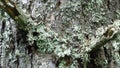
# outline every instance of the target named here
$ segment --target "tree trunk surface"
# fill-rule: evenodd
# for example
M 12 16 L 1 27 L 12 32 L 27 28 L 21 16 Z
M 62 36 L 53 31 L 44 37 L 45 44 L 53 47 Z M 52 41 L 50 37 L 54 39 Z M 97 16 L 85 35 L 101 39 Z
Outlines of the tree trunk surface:
M 62 34 L 63 35 L 65 34 L 63 30 L 70 29 L 72 25 L 74 25 L 81 26 L 81 30 L 90 37 L 93 36 L 95 36 L 95 32 L 97 29 L 98 28 L 103 26 L 104 27 L 113 23 L 113 21 L 120 18 L 120 14 L 117 12 L 120 12 L 120 1 L 118 0 L 98 0 L 100 1 L 92 0 L 80 0 L 80 2 L 79 1 L 79 0 L 72 1 L 68 0 L 14 0 L 14 2 L 23 10 L 25 15 L 29 14 L 32 19 L 37 23 L 41 21 L 46 23 L 46 26 L 50 27 L 55 31 Z M 32 46 L 28 44 L 27 37 L 27 32 L 23 30 L 18 29 L 17 26 L 11 17 L 10 17 L 5 13 L 3 13 L 6 17 L 1 18 L 0 23 L 0 68 L 57 68 L 57 63 L 55 62 L 53 57 L 52 54 L 41 54 Z M 112 42 L 110 42 L 105 45 L 107 47 L 101 47 L 97 52 L 90 54 L 90 60 L 87 64 L 86 68 L 119 68 L 120 65 L 117 65 L 120 63 L 119 60 L 117 64 L 115 61 L 115 57 L 113 57 L 113 53 L 114 47 L 112 46 Z M 83 68 L 84 66 L 84 64 L 82 64 L 81 60 L 78 60 L 79 63 L 78 68 Z M 79 6 L 78 3 L 82 3 Z M 76 9 L 74 5 L 78 5 L 76 7 Z M 66 23 L 61 23 L 64 22 Z

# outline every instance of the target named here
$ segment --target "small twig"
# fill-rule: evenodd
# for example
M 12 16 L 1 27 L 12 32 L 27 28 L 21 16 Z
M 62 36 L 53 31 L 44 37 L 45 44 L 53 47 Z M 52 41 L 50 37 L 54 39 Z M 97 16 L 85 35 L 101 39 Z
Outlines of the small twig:
M 23 17 L 23 13 L 22 15 L 19 10 L 17 8 L 15 4 L 16 3 L 11 2 L 13 1 L 7 0 L 0 0 L 0 2 L 4 5 L 0 7 L 0 9 L 2 9 L 15 21 L 16 21 L 19 28 L 25 30 L 25 28 L 27 25 L 27 21 L 25 17 L 24 15 Z
M 100 47 L 104 46 L 104 45 L 112 40 L 115 40 L 119 35 L 120 34 L 119 31 L 115 33 L 111 36 L 113 37 L 108 38 L 104 37 L 100 39 L 100 40 L 95 43 L 97 44 L 95 44 L 90 47 L 91 49 L 92 50 L 88 51 L 88 53 L 92 53 L 95 52 L 100 49 Z

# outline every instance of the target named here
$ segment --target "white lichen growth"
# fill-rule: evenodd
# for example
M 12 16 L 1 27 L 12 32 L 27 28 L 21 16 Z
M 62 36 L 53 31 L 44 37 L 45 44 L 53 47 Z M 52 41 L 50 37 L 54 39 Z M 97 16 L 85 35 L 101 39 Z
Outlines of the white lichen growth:
M 99 27 L 96 31 L 96 36 L 98 36 L 98 37 L 102 35 L 103 35 L 104 31 L 105 33 L 105 29 L 102 25 L 102 27 Z

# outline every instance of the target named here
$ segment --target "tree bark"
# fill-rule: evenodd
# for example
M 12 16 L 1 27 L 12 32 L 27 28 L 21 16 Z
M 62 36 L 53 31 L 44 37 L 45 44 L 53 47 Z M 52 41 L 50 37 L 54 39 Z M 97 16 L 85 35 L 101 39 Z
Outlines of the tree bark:
M 115 1 L 107 0 L 99 2 L 92 0 L 89 1 L 85 0 L 81 0 L 81 3 L 78 9 L 74 11 L 70 9 L 74 6 L 63 9 L 64 11 L 59 10 L 64 6 L 64 5 L 68 3 L 68 1 L 74 4 L 76 4 L 74 2 L 67 0 L 60 0 L 56 1 L 52 0 L 41 1 L 35 0 L 36 1 L 30 0 L 29 0 L 25 3 L 19 0 L 15 2 L 20 4 L 17 4 L 24 10 L 26 10 L 30 15 L 31 19 L 35 22 L 37 23 L 41 21 L 41 20 L 47 23 L 45 24 L 50 27 L 55 31 L 64 35 L 64 31 L 62 30 L 70 29 L 72 25 L 82 26 L 81 27 L 82 31 L 86 33 L 87 31 L 87 36 L 88 36 L 90 40 L 91 36 L 96 36 L 95 32 L 97 29 L 98 28 L 102 26 L 106 27 L 108 25 L 112 23 L 113 25 L 113 21 L 120 18 L 119 13 L 120 7 L 119 9 L 120 3 L 119 5 L 120 1 L 118 0 Z M 9 2 L 12 6 L 8 4 L 7 0 L 3 1 L 4 0 L 0 0 L 4 5 L 0 5 L 6 7 L 1 7 L 6 13 L 3 12 L 3 15 L 7 17 L 5 20 L 5 18 L 1 18 L 0 29 L 1 29 L 0 32 L 0 59 L 1 63 L 0 64 L 0 68 L 48 68 L 46 67 L 52 68 L 56 68 L 56 65 L 58 64 L 53 63 L 53 59 L 54 59 L 51 54 L 39 54 L 35 46 L 32 46 L 28 44 L 27 38 L 26 34 L 27 36 L 28 31 L 26 31 L 26 28 L 30 28 L 26 25 L 29 23 L 30 23 L 25 15 L 20 12 L 14 3 L 15 1 L 13 3 Z M 119 56 L 119 53 L 114 51 L 111 41 L 115 38 L 119 36 L 119 34 L 117 33 L 113 35 L 112 38 L 105 38 L 98 40 L 94 46 L 90 49 L 93 49 L 87 52 L 88 53 L 90 54 L 90 60 L 91 61 L 87 62 L 87 68 L 119 68 L 119 65 L 115 64 L 115 61 L 113 57 L 112 59 L 113 53 L 117 53 Z M 80 68 L 84 66 L 84 64 L 82 64 L 81 58 L 76 59 L 79 63 L 78 67 Z M 43 5 L 44 4 L 49 5 L 49 4 L 53 5 L 53 7 L 49 6 L 45 7 L 46 6 L 42 6 L 44 8 L 38 8 L 41 7 L 41 4 Z M 71 23 L 67 23 L 67 25 L 60 22 L 69 22 Z M 69 14 L 65 14 L 70 11 L 73 11 L 68 15 Z M 41 14 L 39 15 L 43 17 L 37 17 L 37 15 Z M 9 17 L 5 14 L 7 13 L 10 17 Z M 65 18 L 66 21 L 62 20 Z M 76 0 L 76 2 L 80 2 L 77 0 Z M 66 10 L 68 8 L 71 10 Z M 69 18 L 71 20 L 66 20 Z M 112 46 L 107 46 L 107 45 L 111 45 Z M 102 62 L 106 62 L 107 63 L 102 63 Z M 63 16 L 62 14 L 63 12 Z M 78 14 L 78 18 L 77 16 Z

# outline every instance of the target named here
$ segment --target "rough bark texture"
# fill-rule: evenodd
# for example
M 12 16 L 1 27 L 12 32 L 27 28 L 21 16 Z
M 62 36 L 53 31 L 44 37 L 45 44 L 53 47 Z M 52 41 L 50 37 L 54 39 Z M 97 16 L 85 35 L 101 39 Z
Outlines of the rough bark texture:
M 14 0 L 15 3 L 21 8 L 23 12 L 27 14 L 36 22 L 34 23 L 44 22 L 47 24 L 45 25 L 51 28 L 58 33 L 63 36 L 65 33 L 66 35 L 65 30 L 70 29 L 74 25 L 81 26 L 81 33 L 82 31 L 85 36 L 84 38 L 89 39 L 92 37 L 96 37 L 95 31 L 100 27 L 105 27 L 108 25 L 113 23 L 113 21 L 120 18 L 119 14 L 120 10 L 120 1 L 118 0 L 102 0 L 98 1 L 94 0 L 82 0 L 79 2 L 79 0 L 72 1 L 66 0 L 22 0 L 24 1 L 18 0 Z M 0 62 L 1 60 L 0 67 L 3 68 L 56 68 L 57 64 L 59 65 L 59 60 L 61 60 L 61 57 L 56 63 L 52 62 L 54 61 L 53 55 L 49 54 L 40 54 L 36 49 L 36 47 L 29 45 L 26 37 L 27 33 L 26 31 L 18 29 L 16 26 L 15 21 L 12 20 L 7 14 L 3 12 L 1 15 L 3 14 L 5 17 L 1 17 L 0 26 Z M 114 48 L 112 42 L 109 42 L 102 47 L 98 49 L 99 50 L 95 52 L 90 54 L 90 61 L 86 63 L 86 66 L 83 64 L 80 58 L 76 59 L 79 63 L 78 66 L 78 68 L 88 67 L 86 68 L 119 68 L 120 64 L 119 66 L 120 62 L 118 61 L 116 62 L 117 57 L 113 57 L 114 54 L 119 56 L 118 50 L 116 53 L 114 50 Z M 86 42 L 86 46 L 90 44 Z M 79 6 L 78 3 L 82 3 Z M 77 45 L 76 41 L 74 44 Z M 72 6 L 72 7 L 70 6 L 71 4 Z

